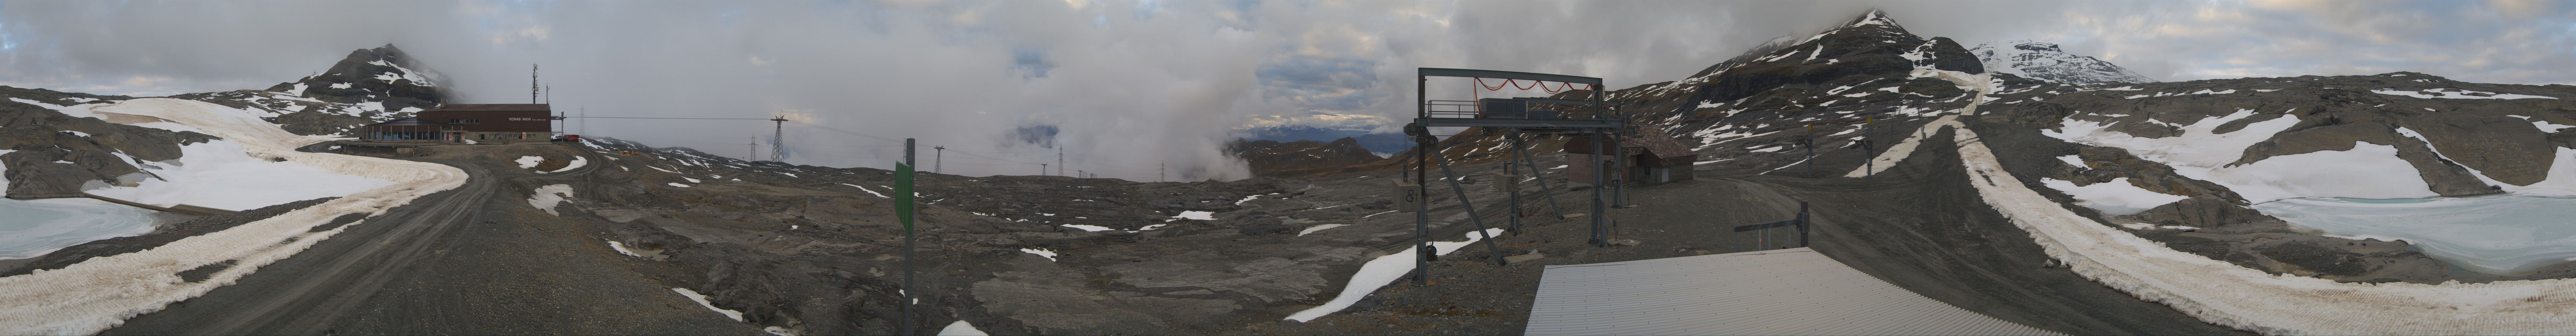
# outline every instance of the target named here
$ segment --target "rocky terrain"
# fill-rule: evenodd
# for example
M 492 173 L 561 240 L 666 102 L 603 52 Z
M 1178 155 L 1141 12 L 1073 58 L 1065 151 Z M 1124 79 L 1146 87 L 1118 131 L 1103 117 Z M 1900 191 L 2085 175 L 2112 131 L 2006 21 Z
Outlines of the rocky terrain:
M 1240 139 L 1229 147 L 1235 156 L 1244 159 L 1252 167 L 1255 176 L 1270 177 L 1292 177 L 1324 173 L 1351 172 L 1343 168 L 1384 159 L 1361 147 L 1355 138 L 1346 137 L 1328 142 L 1319 142 L 1304 140 L 1283 143 L 1269 140 L 1245 141 Z
M 2037 136 L 2029 146 L 2005 149 L 2007 166 L 2042 191 L 2042 178 L 2073 182 L 2077 186 L 2118 180 L 2149 191 L 2189 198 L 2134 214 L 2098 217 L 2105 223 L 2150 223 L 2140 234 L 2251 268 L 2348 280 L 2433 282 L 2494 277 L 2477 274 L 2456 274 L 2398 242 L 2362 242 L 2297 233 L 2245 205 L 2293 196 L 2402 197 L 2486 194 L 2541 182 L 2559 148 L 2576 147 L 2551 128 L 2576 122 L 2565 97 L 2576 97 L 2576 87 L 2464 83 L 2415 72 L 2357 76 L 2228 79 L 2137 84 L 2041 81 L 1985 66 L 1972 53 L 1943 38 L 1917 38 L 1879 13 L 1797 43 L 1763 49 L 1690 78 L 1611 92 L 1629 111 L 1694 144 L 1703 159 L 1702 175 L 1761 174 L 1816 178 L 1859 175 L 1866 162 L 1924 134 L 1922 126 L 1943 114 L 1958 113 L 1981 96 L 1985 104 L 1970 113 L 1998 123 L 1986 136 Z M 2393 177 L 2422 180 L 2427 191 L 2419 194 L 2313 187 L 2289 191 L 2269 186 L 2283 183 L 2334 185 L 2333 177 L 2247 177 L 2203 172 L 2256 163 L 2275 156 L 2354 149 L 2355 143 L 2395 147 L 2391 158 L 2422 173 Z M 2085 142 L 2081 135 L 2095 127 L 2123 134 L 2107 138 L 2174 138 L 2189 132 L 2231 132 L 2270 120 L 2260 135 L 2220 135 L 2236 142 L 2190 138 L 2222 149 L 2207 155 L 2218 162 L 2179 161 L 2170 148 Z M 2308 252 L 2271 252 L 2277 247 L 2352 256 L 2291 262 L 2269 256 L 2314 255 Z M 2065 194 L 2043 190 L 2078 212 L 2096 213 Z M 1814 139 L 1816 157 L 1808 159 L 1799 139 Z M 1874 148 L 1862 148 L 1858 140 L 1875 140 Z M 2554 272 L 2526 277 L 2562 277 Z
M 556 144 L 434 146 L 403 155 L 379 148 L 315 144 L 300 151 L 394 158 L 460 168 L 474 177 L 466 186 L 356 220 L 315 224 L 313 232 L 353 231 L 357 238 L 331 240 L 198 299 L 134 318 L 105 334 L 218 333 L 522 333 L 893 334 L 907 320 L 924 332 L 961 321 L 997 334 L 1517 334 L 1542 267 L 1780 248 L 1746 244 L 1725 225 L 1779 220 L 1812 202 L 1818 251 L 1919 294 L 2006 320 L 2069 334 L 2219 334 L 2255 330 L 2081 273 L 1994 197 L 1997 184 L 2026 188 L 2086 223 L 2229 265 L 2270 274 L 2395 285 L 2576 277 L 2569 263 L 2509 276 L 2458 272 L 2402 242 L 2346 239 L 2301 232 L 2248 206 L 2287 197 L 2432 197 L 2576 187 L 2576 134 L 2576 87 L 2463 83 L 2421 73 L 2129 83 L 2067 79 L 2019 62 L 2002 64 L 1946 38 L 1917 36 L 1875 10 L 1813 37 L 1777 40 L 1683 79 L 1605 92 L 1643 125 L 1635 135 L 1679 138 L 1700 155 L 1696 180 L 1639 188 L 1607 217 L 1617 244 L 1590 247 L 1584 225 L 1559 216 L 1589 211 L 1589 191 L 1566 190 L 1560 136 L 1537 135 L 1522 143 L 1542 173 L 1533 181 L 1484 178 L 1516 154 L 1502 129 L 1469 129 L 1441 140 L 1438 154 L 1464 176 L 1437 176 L 1425 225 L 1440 242 L 1478 239 L 1433 262 L 1430 283 L 1353 284 L 1363 264 L 1413 247 L 1416 216 L 1392 209 L 1392 183 L 1413 152 L 1379 158 L 1350 137 L 1330 142 L 1245 141 L 1234 148 L 1266 177 L 1229 181 L 1144 183 L 1095 177 L 918 175 L 915 316 L 901 316 L 905 228 L 894 219 L 893 171 L 750 161 L 605 137 Z M 224 140 L 168 120 L 89 109 L 135 98 L 0 87 L 0 119 L 10 198 L 71 197 L 90 188 L 156 177 L 133 175 L 178 157 L 182 146 Z M 356 52 L 328 72 L 263 90 L 173 96 L 243 109 L 296 134 L 331 134 L 440 103 L 434 79 L 389 46 Z M 28 274 L 228 230 L 256 217 L 313 205 L 317 199 L 173 224 L 151 235 L 104 240 L 47 255 L 0 274 Z M 1283 318 L 1332 302 L 1354 285 L 1361 289 L 1350 307 L 1304 322 Z M 2169 202 L 2101 199 L 2102 187 Z M 1504 183 L 1525 183 L 1518 207 L 1505 206 Z M 174 274 L 186 284 L 235 267 Z M 1999 162 L 1997 171 L 1971 171 L 1976 158 Z M 258 319 L 229 318 L 237 311 L 259 311 Z M 1516 224 L 1520 232 L 1476 235 Z

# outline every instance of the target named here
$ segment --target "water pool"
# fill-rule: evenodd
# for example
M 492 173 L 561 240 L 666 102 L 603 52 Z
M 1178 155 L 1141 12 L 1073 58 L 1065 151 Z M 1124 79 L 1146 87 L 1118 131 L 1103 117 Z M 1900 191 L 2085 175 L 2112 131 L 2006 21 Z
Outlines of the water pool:
M 144 234 L 153 230 L 158 218 L 148 210 L 85 198 L 18 200 L 0 199 L 0 259 L 19 259 L 36 257 L 66 247 L 101 239 Z
M 2293 227 L 2324 232 L 2331 236 L 2409 241 L 2431 257 L 2471 271 L 2490 274 L 2516 274 L 2553 264 L 2576 260 L 2576 197 L 2515 194 L 2399 199 L 2316 198 L 2295 198 L 2257 204 L 2254 209 L 2288 221 Z

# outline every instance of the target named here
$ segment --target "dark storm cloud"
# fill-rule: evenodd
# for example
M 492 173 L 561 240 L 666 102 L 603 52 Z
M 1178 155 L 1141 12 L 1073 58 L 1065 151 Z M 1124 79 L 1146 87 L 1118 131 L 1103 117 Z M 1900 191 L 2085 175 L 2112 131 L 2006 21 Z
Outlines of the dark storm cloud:
M 1883 2 L 1476 1 L 1464 2 L 1098 2 L 164 2 L 0 2 L 0 85 L 145 95 L 261 88 L 321 70 L 350 50 L 394 43 L 446 77 L 463 102 L 517 102 L 524 98 L 528 63 L 543 63 L 559 109 L 596 116 L 788 117 L 804 122 L 885 138 L 911 138 L 988 158 L 948 155 L 947 172 L 1028 174 L 1054 153 L 1015 136 L 1023 126 L 1048 126 L 1074 168 L 1118 178 L 1150 180 L 1158 163 L 1189 179 L 1242 177 L 1243 168 L 1217 153 L 1233 128 L 1251 124 L 1383 125 L 1411 113 L 1413 68 L 1445 66 L 1605 77 L 1611 89 L 1678 79 L 1777 36 L 1806 37 L 1875 6 L 1920 35 L 1951 37 L 1966 45 L 2013 39 L 2048 40 L 2164 80 L 2418 71 L 2474 82 L 2576 83 L 2576 32 L 2576 6 L 2546 2 Z M 767 135 L 768 122 L 674 122 L 595 119 L 573 123 L 572 131 L 743 155 L 750 137 Z M 787 141 L 804 164 L 888 167 L 900 150 L 883 140 L 789 124 Z M 1433 94 L 1471 95 L 1464 82 L 1433 82 Z

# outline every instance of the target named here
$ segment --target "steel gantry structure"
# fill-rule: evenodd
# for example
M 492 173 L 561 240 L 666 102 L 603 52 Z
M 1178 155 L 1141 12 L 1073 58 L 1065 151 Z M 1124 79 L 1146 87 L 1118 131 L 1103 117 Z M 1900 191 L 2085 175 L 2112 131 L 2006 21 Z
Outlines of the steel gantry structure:
M 1498 130 L 1509 140 L 1514 160 L 1505 164 L 1505 178 L 1497 179 L 1498 186 L 1509 194 L 1509 231 L 1517 234 L 1521 225 L 1520 197 L 1514 163 L 1526 167 L 1560 220 L 1586 215 L 1591 218 L 1591 244 L 1601 246 L 1609 244 L 1604 188 L 1620 185 L 1607 174 L 1623 170 L 1620 155 L 1599 153 L 1620 153 L 1618 139 L 1629 130 L 1628 118 L 1618 111 L 1618 104 L 1608 101 L 1602 78 L 1520 72 L 1469 69 L 1419 68 L 1417 76 L 1417 117 L 1404 129 L 1417 143 L 1411 185 L 1399 184 L 1415 213 L 1417 266 L 1412 277 L 1419 285 L 1428 283 L 1429 264 L 1438 254 L 1430 244 L 1429 192 L 1426 187 L 1430 168 L 1436 164 L 1479 235 L 1488 235 L 1486 228 L 1445 157 L 1439 156 L 1439 140 L 1430 127 L 1479 127 Z M 1554 134 L 1588 136 L 1609 141 L 1591 141 L 1596 147 L 1608 146 L 1587 157 L 1593 160 L 1592 206 L 1588 215 L 1565 214 L 1548 191 L 1545 177 L 1523 145 L 1526 134 Z M 1486 98 L 1467 101 L 1429 99 L 1427 87 L 1431 77 L 1473 78 L 1480 89 L 1499 90 L 1502 86 L 1486 87 L 1482 80 L 1501 79 L 1507 87 L 1524 80 L 1551 92 L 1575 89 L 1579 84 L 1588 91 L 1570 99 L 1552 97 Z M 1507 264 L 1492 236 L 1481 236 L 1497 264 Z M 1548 83 L 1558 83 L 1559 89 L 1548 89 Z

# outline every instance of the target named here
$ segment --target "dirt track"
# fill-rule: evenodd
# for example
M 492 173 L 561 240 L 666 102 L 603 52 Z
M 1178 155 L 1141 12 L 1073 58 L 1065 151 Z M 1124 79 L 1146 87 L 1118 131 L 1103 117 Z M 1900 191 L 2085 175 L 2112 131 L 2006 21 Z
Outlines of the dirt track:
M 486 166 L 451 157 L 412 159 L 459 167 L 473 176 L 464 186 L 425 197 L 354 225 L 348 231 L 200 297 L 169 305 L 165 310 L 128 319 L 125 324 L 100 334 L 627 334 L 650 333 L 711 334 L 760 334 L 756 330 L 708 311 L 674 293 L 658 280 L 637 275 L 627 267 L 653 267 L 618 258 L 585 229 L 527 206 L 524 196 L 501 192 L 502 185 L 531 175 L 516 167 Z M 493 155 L 516 146 L 476 147 L 449 156 Z M 553 177 L 588 173 L 590 169 L 576 169 Z

